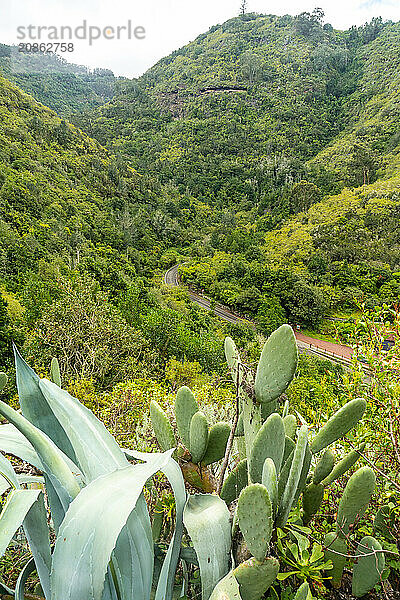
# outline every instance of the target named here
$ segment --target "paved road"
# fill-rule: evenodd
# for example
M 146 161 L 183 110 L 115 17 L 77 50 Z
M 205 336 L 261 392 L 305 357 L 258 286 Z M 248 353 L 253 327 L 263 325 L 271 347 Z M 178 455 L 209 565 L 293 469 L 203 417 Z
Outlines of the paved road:
M 352 357 L 353 350 L 349 347 L 318 339 L 306 336 L 299 332 L 295 332 L 298 347 L 300 352 L 303 352 L 317 356 L 349 367 Z M 234 323 L 244 322 L 254 327 L 254 323 L 234 313 L 224 306 L 220 304 L 214 305 L 213 310 L 216 315 L 226 321 Z M 178 269 L 179 265 L 175 265 L 168 270 L 164 276 L 164 283 L 171 287 L 178 287 L 180 284 L 178 273 Z M 211 310 L 211 301 L 207 298 L 195 292 L 188 290 L 190 299 L 206 310 Z

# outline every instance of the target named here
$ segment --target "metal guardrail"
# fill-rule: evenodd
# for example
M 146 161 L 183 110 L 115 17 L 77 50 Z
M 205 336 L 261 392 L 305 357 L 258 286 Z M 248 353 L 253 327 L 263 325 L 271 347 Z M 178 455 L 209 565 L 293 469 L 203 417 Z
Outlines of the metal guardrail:
M 200 306 L 208 310 L 213 310 L 215 314 L 224 320 L 235 323 L 242 322 L 249 324 L 255 327 L 255 323 L 232 312 L 227 308 L 222 305 L 218 304 L 211 306 L 212 302 L 211 300 L 192 290 L 189 288 L 189 297 Z M 352 363 L 351 359 L 345 357 L 323 349 L 310 343 L 297 340 L 297 345 L 300 351 L 307 352 L 327 360 L 341 364 L 349 369 Z M 164 284 L 179 287 L 180 283 L 179 279 L 178 270 L 179 265 L 173 265 L 164 275 Z

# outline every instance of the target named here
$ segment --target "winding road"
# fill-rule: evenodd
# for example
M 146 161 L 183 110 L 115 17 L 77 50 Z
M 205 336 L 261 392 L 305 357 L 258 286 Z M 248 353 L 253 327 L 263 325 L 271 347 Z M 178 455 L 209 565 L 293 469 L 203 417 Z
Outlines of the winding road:
M 296 339 L 299 352 L 315 355 L 322 359 L 326 359 L 349 368 L 352 358 L 353 351 L 350 347 L 307 336 L 295 330 Z M 188 293 L 191 300 L 203 308 L 209 310 L 213 309 L 214 314 L 224 320 L 233 323 L 246 323 L 255 328 L 254 322 L 248 320 L 234 313 L 226 307 L 220 304 L 215 304 L 211 300 L 200 294 L 188 289 Z M 178 271 L 179 265 L 174 265 L 164 274 L 164 284 L 170 287 L 179 287 L 180 283 Z

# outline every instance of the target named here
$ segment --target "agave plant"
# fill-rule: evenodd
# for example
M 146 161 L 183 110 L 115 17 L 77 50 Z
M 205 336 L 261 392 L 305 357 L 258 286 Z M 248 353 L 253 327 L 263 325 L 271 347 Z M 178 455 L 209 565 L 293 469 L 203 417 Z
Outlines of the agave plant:
M 90 411 L 53 382 L 39 378 L 16 351 L 17 382 L 22 414 L 0 402 L 0 413 L 10 424 L 0 426 L 0 450 L 30 463 L 42 471 L 51 515 L 51 525 L 56 535 L 55 546 L 51 548 L 47 516 L 41 490 L 21 489 L 24 480 L 19 478 L 8 460 L 2 455 L 0 462 L 0 485 L 3 493 L 12 487 L 0 518 L 0 550 L 4 552 L 14 533 L 22 524 L 33 556 L 20 574 L 15 591 L 2 586 L 2 592 L 14 595 L 16 600 L 23 600 L 26 581 L 31 572 L 36 570 L 46 600 L 117 600 L 150 599 L 153 584 L 154 552 L 150 519 L 143 491 L 146 482 L 160 470 L 166 475 L 174 492 L 176 507 L 176 522 L 175 531 L 161 568 L 155 593 L 155 600 L 171 599 L 180 551 L 183 528 L 182 518 L 186 495 L 181 470 L 172 458 L 172 451 L 152 454 L 129 452 L 129 456 L 139 461 L 133 465 L 104 426 Z

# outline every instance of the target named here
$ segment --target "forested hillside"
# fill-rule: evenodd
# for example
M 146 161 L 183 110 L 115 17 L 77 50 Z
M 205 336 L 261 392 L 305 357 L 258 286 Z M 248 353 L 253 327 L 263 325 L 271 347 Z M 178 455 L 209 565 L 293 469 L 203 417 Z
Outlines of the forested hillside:
M 18 47 L 0 44 L 0 73 L 19 87 L 40 102 L 56 111 L 62 117 L 71 118 L 75 115 L 102 105 L 109 101 L 113 97 L 118 81 L 109 69 L 96 69 L 92 71 L 83 66 L 72 64 L 57 54 L 49 53 L 20 52 Z
M 197 358 L 205 367 L 214 368 L 222 359 L 215 346 L 221 347 L 208 332 L 213 328 L 208 317 L 193 317 L 197 310 L 192 307 L 185 312 L 183 299 L 181 313 L 176 313 L 164 302 L 150 293 L 152 276 L 176 260 L 169 248 L 186 244 L 201 237 L 202 226 L 213 217 L 198 202 L 137 172 L 86 135 L 0 77 L 0 285 L 2 296 L 0 304 L 0 362 L 4 366 L 11 360 L 11 339 L 26 343 L 39 364 L 53 353 L 67 352 L 70 374 L 83 371 L 105 383 L 113 368 L 113 379 L 132 371 L 134 358 L 142 357 L 149 371 L 163 369 L 165 360 L 172 356 Z M 203 331 L 204 356 L 192 336 Z M 162 352 L 156 356 L 153 350 L 161 346 Z M 116 371 L 115 358 L 118 354 L 118 367 Z
M 244 314 L 257 318 L 266 331 L 287 319 L 317 328 L 323 316 L 340 309 L 352 311 L 361 300 L 371 306 L 398 298 L 398 216 L 399 120 L 400 24 L 375 19 L 364 26 L 341 32 L 324 23 L 321 10 L 296 16 L 245 15 L 216 26 L 190 44 L 162 60 L 137 81 L 127 83 L 111 102 L 79 120 L 84 128 L 112 150 L 125 156 L 132 166 L 197 197 L 213 208 L 215 223 L 204 231 L 204 244 L 188 250 L 195 260 L 181 268 L 183 279 Z

